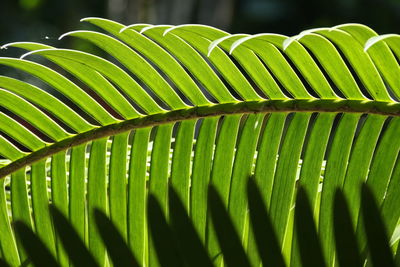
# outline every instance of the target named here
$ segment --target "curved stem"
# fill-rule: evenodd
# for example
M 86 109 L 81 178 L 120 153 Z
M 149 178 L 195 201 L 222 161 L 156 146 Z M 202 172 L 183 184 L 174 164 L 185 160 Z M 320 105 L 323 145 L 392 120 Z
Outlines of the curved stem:
M 386 116 L 400 116 L 400 103 L 390 102 L 367 101 L 355 100 L 323 100 L 319 99 L 307 100 L 294 100 L 270 100 L 232 103 L 218 104 L 211 106 L 192 107 L 187 109 L 170 111 L 156 114 L 149 115 L 104 126 L 85 132 L 75 135 L 31 153 L 15 161 L 4 167 L 0 168 L 0 179 L 22 168 L 42 159 L 69 148 L 94 140 L 134 129 L 154 126 L 186 120 L 225 115 L 236 114 L 262 113 L 281 112 L 314 112 L 355 113 L 378 114 Z

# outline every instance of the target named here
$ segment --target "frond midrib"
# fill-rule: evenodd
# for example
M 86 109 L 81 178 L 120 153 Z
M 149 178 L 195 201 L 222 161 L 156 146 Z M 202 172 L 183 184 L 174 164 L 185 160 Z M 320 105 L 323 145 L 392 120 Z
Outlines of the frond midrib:
M 240 102 L 234 103 L 217 104 L 210 106 L 192 107 L 192 108 L 169 111 L 145 116 L 111 124 L 78 134 L 30 153 L 0 169 L 0 179 L 5 177 L 22 168 L 59 152 L 84 143 L 139 128 L 144 128 L 186 120 L 234 114 L 265 113 L 280 112 L 317 112 L 352 113 L 373 114 L 396 117 L 400 116 L 400 103 L 396 102 L 388 102 L 357 100 L 325 100 L 319 99 L 307 100 L 291 99 L 289 100 L 271 100 Z

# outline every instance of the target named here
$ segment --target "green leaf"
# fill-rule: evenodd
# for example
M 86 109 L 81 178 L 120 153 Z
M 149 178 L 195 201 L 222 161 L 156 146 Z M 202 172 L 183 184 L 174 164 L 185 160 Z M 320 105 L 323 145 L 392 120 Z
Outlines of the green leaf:
M 66 78 L 60 74 L 56 72 L 45 66 L 32 62 L 20 59 L 6 58 L 0 58 L 0 64 L 19 69 L 35 76 L 47 83 L 51 86 L 58 90 L 63 94 L 68 97 L 81 108 L 94 118 L 99 122 L 103 124 L 110 123 L 116 120 L 112 116 L 105 111 L 103 107 L 93 99 L 86 94 L 83 90 Z
M 0 181 L 1 190 L 0 191 L 0 209 L 1 207 L 0 214 L 0 232 L 3 234 L 0 240 L 0 244 L 1 248 L 7 248 L 7 252 L 3 256 L 5 261 L 12 265 L 20 265 L 20 260 L 18 254 L 16 243 L 11 227 L 7 209 L 6 197 L 5 184 L 4 186 L 5 178 Z
M 154 199 L 158 201 L 157 214 L 154 215 L 155 221 L 162 216 L 168 217 L 168 208 L 167 204 L 168 198 L 168 175 L 169 169 L 170 147 L 173 124 L 166 124 L 160 126 L 156 129 L 156 133 L 151 156 L 152 163 L 150 167 L 150 176 L 149 193 L 153 195 Z M 149 245 L 149 265 L 157 265 L 157 260 L 155 256 L 158 249 L 151 242 Z M 158 209 L 161 209 L 162 213 L 158 215 Z M 157 231 L 154 231 L 152 236 L 157 235 Z M 160 229 L 160 231 L 164 231 L 164 229 Z M 161 260 L 161 256 L 159 256 L 160 260 Z M 155 205 L 154 203 L 150 205 Z
M 247 191 L 249 206 L 250 220 L 256 244 L 263 266 L 286 266 L 281 251 L 270 217 L 263 202 L 262 196 L 260 191 L 256 184 L 254 179 L 248 179 L 247 187 Z
M 36 232 L 39 237 L 55 257 L 56 253 L 54 235 L 51 220 L 48 208 L 49 199 L 48 198 L 46 175 L 46 170 L 45 161 L 41 161 L 32 165 L 31 176 L 31 187 L 32 207 L 34 216 L 33 216 L 35 227 Z
M 78 235 L 82 240 L 86 240 L 85 236 L 85 232 L 87 231 L 85 226 L 86 222 L 85 217 L 86 219 L 86 201 L 85 192 L 86 188 L 85 175 L 85 169 L 87 165 L 85 163 L 85 159 L 86 145 L 83 145 L 75 147 L 71 150 L 70 162 L 69 185 L 69 219 L 72 225 L 76 230 Z
M 97 226 L 100 234 L 107 249 L 108 253 L 112 261 L 115 266 L 140 266 L 132 254 L 123 237 L 116 227 L 112 222 L 101 210 L 95 209 L 94 214 Z
M 20 221 L 16 221 L 14 224 L 18 237 L 21 241 L 34 266 L 60 266 L 52 254 L 48 249 L 46 245 L 35 235 L 31 228 Z
M 305 190 L 301 186 L 298 190 L 296 198 L 295 217 L 295 222 L 297 230 L 296 232 L 297 234 L 298 246 L 300 253 L 301 261 L 303 266 L 326 266 L 321 245 L 318 238 L 316 229 L 315 224 L 313 218 L 313 214 L 307 194 Z
M 160 68 L 176 85 L 183 94 L 195 105 L 206 105 L 210 103 L 199 90 L 198 87 L 181 65 L 168 52 L 163 49 L 156 43 L 150 39 L 138 33 L 143 25 L 139 28 L 130 28 L 133 30 L 124 30 L 126 29 L 123 25 L 113 21 L 99 18 L 88 18 L 83 20 L 90 23 L 91 23 L 105 30 L 119 38 L 131 47 L 138 50 Z M 145 26 L 149 26 L 147 23 Z
M 36 242 L 39 238 L 58 265 L 107 265 L 134 258 L 139 266 L 178 265 L 267 265 L 270 257 L 278 265 L 300 266 L 305 260 L 331 266 L 349 263 L 358 265 L 371 262 L 372 254 L 365 249 L 371 247 L 372 229 L 366 230 L 359 185 L 366 182 L 374 196 L 384 227 L 394 243 L 381 246 L 396 251 L 400 212 L 398 206 L 400 191 L 399 129 L 400 103 L 399 65 L 400 51 L 399 34 L 379 35 L 367 26 L 356 24 L 345 24 L 330 28 L 311 29 L 291 37 L 278 34 L 232 34 L 210 26 L 189 24 L 176 26 L 140 24 L 126 25 L 100 18 L 87 18 L 82 20 L 99 27 L 68 32 L 61 37 L 81 38 L 105 51 L 100 56 L 74 49 L 60 48 L 34 42 L 18 42 L 7 44 L 2 48 L 28 50 L 21 58 L 0 57 L 0 64 L 24 74 L 11 77 L 0 72 L 0 256 L 9 266 L 33 264 L 11 223 L 18 221 L 25 223 Z M 220 197 L 216 210 L 207 191 L 211 185 Z M 249 177 L 259 188 L 260 195 L 246 192 Z M 98 231 L 94 209 L 111 220 L 102 220 L 102 231 Z M 270 225 L 254 224 L 258 213 L 270 218 Z M 341 190 L 348 204 L 338 203 L 336 190 Z M 346 243 L 346 237 L 352 238 L 352 247 L 347 251 L 340 243 Z M 50 202 L 61 214 L 51 216 L 48 209 Z M 265 240 L 267 235 L 276 236 L 276 242 Z M 66 228 L 70 238 L 60 231 L 60 225 Z M 348 212 L 338 213 L 342 206 L 348 206 Z M 350 224 L 339 229 L 338 222 Z M 118 246 L 125 256 L 118 257 Z M 222 221 L 212 222 L 216 214 Z M 312 235 L 301 234 L 304 228 Z M 80 264 L 80 252 L 84 263 Z
M 198 80 L 210 93 L 218 102 L 223 103 L 235 101 L 235 98 L 234 98 L 218 76 L 201 56 L 196 50 L 187 43 L 172 34 L 164 36 L 162 34 L 165 28 L 149 28 L 143 34 L 155 40 L 169 52 L 177 58 Z M 204 53 L 206 53 L 207 45 L 204 48 Z M 219 87 L 219 91 L 215 89 Z
M 278 159 L 275 175 L 274 182 L 272 189 L 270 209 L 271 217 L 272 222 L 276 230 L 278 241 L 281 246 L 283 244 L 284 236 L 288 220 L 289 212 L 291 208 L 291 204 L 294 191 L 297 168 L 309 119 L 311 114 L 307 113 L 295 113 L 288 128 L 281 147 L 281 153 Z
M 194 227 L 190 220 L 190 218 L 187 213 L 184 204 L 180 199 L 179 195 L 175 191 L 173 187 L 169 187 L 169 199 L 170 221 L 170 226 L 172 230 L 173 230 L 177 240 L 177 244 L 183 258 L 187 266 L 214 266 L 211 261 L 209 257 L 206 249 L 196 232 Z
M 369 247 L 369 251 L 371 258 L 372 266 L 395 266 L 389 243 L 385 229 L 375 200 L 373 194 L 365 184 L 362 188 L 362 209 L 363 215 L 366 219 L 364 221 L 365 228 L 367 235 Z
M 91 145 L 91 150 L 89 162 L 88 173 L 87 195 L 88 223 L 88 239 L 89 249 L 99 263 L 103 265 L 105 261 L 105 249 L 104 245 L 101 241 L 101 237 L 96 228 L 95 224 L 94 209 L 97 209 L 107 213 L 107 193 L 106 170 L 106 145 L 107 139 L 100 139 L 95 141 Z
M 89 266 L 94 267 L 99 266 L 95 259 L 86 247 L 83 240 L 79 235 L 79 234 L 69 222 L 62 212 L 55 207 L 50 205 L 51 214 L 54 222 L 54 226 L 57 233 L 57 237 L 61 240 L 61 242 L 67 253 L 71 262 L 72 263 L 77 266 Z
M 319 218 L 319 229 L 323 250 L 324 248 L 325 258 L 327 262 L 332 262 L 334 258 L 333 222 L 333 211 L 334 195 L 337 188 L 342 188 L 349 158 L 350 156 L 351 147 L 359 117 L 359 114 L 344 114 L 338 123 L 332 143 L 326 166 L 322 188 Z
M 337 255 L 339 266 L 363 266 L 363 262 L 362 262 L 359 248 L 352 224 L 351 218 L 348 205 L 342 190 L 338 189 L 335 194 L 334 211 L 334 220 L 335 240 Z
M 76 31 L 67 33 L 60 37 L 60 40 L 65 35 L 81 38 L 92 42 L 112 55 L 142 81 L 171 108 L 174 109 L 184 108 L 186 106 L 167 82 L 163 78 L 144 58 L 124 44 L 107 35 L 95 32 L 87 31 Z
M 221 249 L 224 256 L 224 261 L 227 266 L 242 266 L 246 267 L 251 265 L 241 244 L 241 240 L 234 227 L 227 211 L 224 206 L 223 199 L 219 195 L 218 191 L 212 186 L 210 185 L 208 195 L 208 204 L 211 214 L 212 220 Z
M 154 247 L 154 253 L 157 254 L 158 262 L 149 260 L 151 265 L 158 266 L 183 266 L 182 258 L 178 250 L 172 231 L 169 227 L 166 220 L 164 213 L 163 208 L 159 203 L 158 198 L 150 195 L 148 199 L 148 204 L 147 208 L 150 232 L 151 233 L 152 243 Z
M 192 166 L 193 173 L 191 177 L 190 204 L 190 212 L 191 218 L 202 242 L 205 245 L 207 224 L 207 199 L 208 185 L 210 178 L 213 160 L 212 160 L 218 120 L 217 116 L 212 118 L 207 118 L 201 121 L 201 125 L 198 131 L 199 131 L 194 152 L 193 167 Z
M 127 210 L 128 219 L 127 223 L 128 229 L 128 238 L 130 247 L 133 251 L 134 255 L 138 260 L 139 264 L 144 265 L 147 261 L 147 249 L 148 243 L 147 236 L 146 213 L 146 198 L 147 190 L 146 182 L 147 158 L 149 138 L 151 130 L 151 128 L 143 128 L 135 131 L 132 141 L 129 167 L 128 190 L 128 203 Z
M 127 241 L 128 232 L 127 223 L 127 185 L 126 172 L 127 174 L 127 161 L 128 137 L 129 133 L 122 133 L 122 134 L 114 136 L 111 149 L 110 163 L 109 174 L 109 196 L 111 221 L 115 224 L 117 228 L 121 233 L 125 241 Z
M 15 221 L 19 221 L 23 222 L 26 227 L 33 229 L 32 220 L 28 201 L 28 197 L 26 177 L 25 170 L 21 170 L 14 173 L 11 177 L 11 198 L 12 220 Z M 24 262 L 27 258 L 27 255 L 23 249 L 21 243 L 19 239 L 17 239 L 17 244 L 20 260 L 20 262 Z

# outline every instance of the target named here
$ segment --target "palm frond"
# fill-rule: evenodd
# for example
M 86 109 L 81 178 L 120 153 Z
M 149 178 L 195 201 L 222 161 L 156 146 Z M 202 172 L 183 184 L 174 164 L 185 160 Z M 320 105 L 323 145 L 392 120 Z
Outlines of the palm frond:
M 168 223 L 185 226 L 194 243 L 200 241 L 212 261 L 234 264 L 220 254 L 232 250 L 219 243 L 223 237 L 213 222 L 207 202 L 209 185 L 221 199 L 219 209 L 226 208 L 237 236 L 236 255 L 245 264 L 257 265 L 265 259 L 256 252 L 261 243 L 251 230 L 246 184 L 248 177 L 253 177 L 258 187 L 284 262 L 288 265 L 301 265 L 303 240 L 295 234 L 299 226 L 298 213 L 302 211 L 315 223 L 322 253 L 320 260 L 328 265 L 345 262 L 335 244 L 335 194 L 339 188 L 347 200 L 349 228 L 354 230 L 362 263 L 369 257 L 365 252 L 369 241 L 363 222 L 363 193 L 358 189 L 365 182 L 370 188 L 390 240 L 398 224 L 400 213 L 397 205 L 400 192 L 398 156 L 400 145 L 398 137 L 400 106 L 400 38 L 394 34 L 380 36 L 365 25 L 353 24 L 309 30 L 292 37 L 276 34 L 231 34 L 209 26 L 199 25 L 126 25 L 100 18 L 85 18 L 85 22 L 97 26 L 99 31 L 74 31 L 64 34 L 60 38 L 80 38 L 102 49 L 105 56 L 30 42 L 7 43 L 3 48 L 15 47 L 28 51 L 19 58 L 0 58 L 0 64 L 35 77 L 28 81 L 0 75 L 0 205 L 1 255 L 10 266 L 23 265 L 29 257 L 20 239 L 15 237 L 14 221 L 23 221 L 25 234 L 34 232 L 57 262 L 66 267 L 75 257 L 64 247 L 65 237 L 59 236 L 55 221 L 51 219 L 48 203 L 54 204 L 76 230 L 76 240 L 81 239 L 91 252 L 86 261 L 104 266 L 113 259 L 112 252 L 107 256 L 104 231 L 97 231 L 93 208 L 109 216 L 122 240 L 128 245 L 139 265 L 153 265 L 160 261 L 178 260 L 167 254 L 163 257 L 157 247 L 164 244 L 152 239 L 147 224 L 147 194 L 152 196 L 149 204 L 161 212 L 150 215 L 165 220 L 164 231 L 170 231 Z M 193 235 L 192 228 L 179 219 L 183 210 L 189 215 L 199 239 Z M 305 193 L 310 210 L 296 206 Z M 177 212 L 169 203 L 179 199 L 183 203 Z M 390 249 L 396 250 L 399 242 L 396 238 Z M 174 249 L 179 252 L 183 245 L 179 242 Z M 372 263 L 378 259 L 371 254 Z

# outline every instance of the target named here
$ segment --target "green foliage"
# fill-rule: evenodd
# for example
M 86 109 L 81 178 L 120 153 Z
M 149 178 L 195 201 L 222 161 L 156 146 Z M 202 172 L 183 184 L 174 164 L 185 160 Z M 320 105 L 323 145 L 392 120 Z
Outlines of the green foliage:
M 0 75 L 0 183 L 0 244 L 2 257 L 11 267 L 46 259 L 67 266 L 81 258 L 89 265 L 120 265 L 133 259 L 141 266 L 211 264 L 268 266 L 270 260 L 277 266 L 333 265 L 335 259 L 341 266 L 362 265 L 367 258 L 375 267 L 386 259 L 389 265 L 400 256 L 396 251 L 399 237 L 397 228 L 400 212 L 397 204 L 400 191 L 399 133 L 400 91 L 400 43 L 398 35 L 378 35 L 368 27 L 356 23 L 306 31 L 292 37 L 274 34 L 234 35 L 204 25 L 154 26 L 139 24 L 128 26 L 104 19 L 88 18 L 83 20 L 99 27 L 102 32 L 76 31 L 62 35 L 83 39 L 102 49 L 111 56 L 104 58 L 84 52 L 28 42 L 11 43 L 2 47 L 17 47 L 30 51 L 19 58 L 0 58 L 0 64 L 22 71 L 36 77 L 28 82 Z M 25 238 L 42 242 L 42 254 L 34 256 Z M 249 177 L 255 182 L 248 197 L 246 184 Z M 371 191 L 359 191 L 364 182 Z M 351 244 L 349 250 L 343 249 L 344 244 Z M 348 251 L 354 251 L 354 258 L 349 257 Z M 49 210 L 49 202 L 57 208 Z M 344 222 L 345 228 L 336 226 Z
M 179 197 L 173 188 L 169 185 L 169 198 L 170 220 L 169 224 L 159 202 L 151 193 L 148 199 L 147 210 L 149 230 L 155 246 L 155 252 L 161 266 L 214 266 L 205 246 L 201 241 L 198 234 Z M 256 244 L 263 266 L 286 266 L 279 247 L 268 213 L 254 179 L 248 179 L 247 188 L 251 228 L 257 240 Z M 208 208 L 226 266 L 251 266 L 249 259 L 220 196 L 211 184 L 208 191 Z M 309 201 L 304 189 L 300 187 L 297 194 L 295 211 L 296 215 L 296 234 L 298 241 L 301 262 L 303 266 L 326 266 L 323 256 L 322 248 L 317 235 Z M 369 251 L 372 259 L 372 266 L 395 266 L 386 233 L 374 198 L 368 186 L 363 184 L 362 191 L 362 211 L 365 219 L 366 236 L 370 245 Z M 351 221 L 342 221 L 349 218 L 347 202 L 342 191 L 338 188 L 335 199 L 335 236 L 339 266 L 363 266 L 362 252 L 357 248 L 354 231 L 347 231 L 351 226 Z M 140 266 L 128 245 L 113 222 L 102 211 L 95 209 L 94 214 L 97 228 L 111 261 L 114 266 Z M 94 258 L 68 220 L 56 207 L 50 206 L 52 218 L 62 244 L 74 266 L 100 266 Z M 37 266 L 61 266 L 38 236 L 24 223 L 18 221 L 14 224 L 18 236 L 29 257 L 27 262 Z

